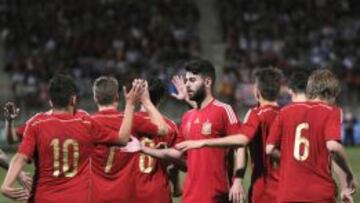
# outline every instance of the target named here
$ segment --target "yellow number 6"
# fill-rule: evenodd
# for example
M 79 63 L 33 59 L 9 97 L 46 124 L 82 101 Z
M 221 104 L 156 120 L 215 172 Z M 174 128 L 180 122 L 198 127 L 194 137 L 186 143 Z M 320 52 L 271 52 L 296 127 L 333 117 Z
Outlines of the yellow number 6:
M 300 123 L 296 128 L 295 138 L 294 149 L 293 154 L 295 159 L 299 161 L 304 161 L 308 158 L 309 154 L 309 148 L 310 144 L 308 139 L 306 137 L 302 136 L 302 130 L 308 130 L 309 128 L 309 124 L 307 123 Z M 301 145 L 304 145 L 304 149 L 302 154 L 301 155 L 300 149 Z

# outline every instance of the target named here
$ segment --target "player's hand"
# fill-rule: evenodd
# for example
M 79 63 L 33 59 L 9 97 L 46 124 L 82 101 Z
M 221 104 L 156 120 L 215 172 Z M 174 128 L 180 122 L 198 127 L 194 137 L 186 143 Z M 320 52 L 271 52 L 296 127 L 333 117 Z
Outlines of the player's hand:
M 347 189 L 341 191 L 341 202 L 344 203 L 354 203 L 353 192 L 352 192 L 349 190 L 345 190 Z
M 201 148 L 205 146 L 205 144 L 202 140 L 198 140 L 194 141 L 195 140 L 189 140 L 191 141 L 186 141 L 176 144 L 175 148 L 183 152 L 188 150 L 193 149 Z
M 4 116 L 7 121 L 11 121 L 15 119 L 19 116 L 20 109 L 16 107 L 16 106 L 14 102 L 7 102 L 4 107 Z
M 23 171 L 21 173 L 20 171 L 19 177 L 19 181 L 22 186 L 29 191 L 31 191 L 32 185 L 32 179 L 31 174 Z
M 357 183 L 353 177 L 353 175 L 351 175 L 346 181 L 346 187 L 342 188 L 341 191 L 341 195 L 340 193 L 341 198 L 341 202 L 346 203 L 352 203 L 354 202 L 353 195 L 354 195 L 356 191 Z
M 123 152 L 133 153 L 138 152 L 142 150 L 142 145 L 136 137 L 132 136 L 130 137 L 131 139 L 125 147 L 120 147 L 119 150 Z
M 150 100 L 150 96 L 148 87 L 148 83 L 147 81 L 143 81 L 143 87 L 142 85 L 143 91 L 140 98 L 141 102 L 149 101 Z
M 240 178 L 235 178 L 233 183 L 230 189 L 229 194 L 229 201 L 232 201 L 234 203 L 244 203 L 245 199 L 245 192 L 242 181 Z
M 144 90 L 143 84 L 143 80 L 139 79 L 135 79 L 132 83 L 132 87 L 129 92 L 124 85 L 123 87 L 124 95 L 126 102 L 126 104 L 132 104 L 132 105 L 136 103 L 139 99 Z
M 175 99 L 180 100 L 186 100 L 187 97 L 188 99 L 188 94 L 186 88 L 183 77 L 175 75 L 172 79 L 172 82 L 176 89 L 177 93 L 173 93 L 171 94 Z
M 191 108 L 196 108 L 197 105 L 195 101 L 190 100 L 183 77 L 175 75 L 172 79 L 172 82 L 176 89 L 177 93 L 171 93 L 171 96 L 178 100 L 185 101 L 191 106 L 193 107 Z
M 4 187 L 1 187 L 1 193 L 5 196 L 11 199 L 18 201 L 24 201 L 28 199 L 30 195 L 29 192 L 22 188 L 18 188 L 6 187 L 2 186 Z

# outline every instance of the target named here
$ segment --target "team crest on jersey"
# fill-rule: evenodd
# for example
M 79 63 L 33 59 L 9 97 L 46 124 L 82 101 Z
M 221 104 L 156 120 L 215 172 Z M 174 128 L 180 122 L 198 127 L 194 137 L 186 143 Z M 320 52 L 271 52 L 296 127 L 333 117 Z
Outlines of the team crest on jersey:
M 202 124 L 202 128 L 201 133 L 204 135 L 210 135 L 212 131 L 212 124 L 208 121 L 207 121 Z

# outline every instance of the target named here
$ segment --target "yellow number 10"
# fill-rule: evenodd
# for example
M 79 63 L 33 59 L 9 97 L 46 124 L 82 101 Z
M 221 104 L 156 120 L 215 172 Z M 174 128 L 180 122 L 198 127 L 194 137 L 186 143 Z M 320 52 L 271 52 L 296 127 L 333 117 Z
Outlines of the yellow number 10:
M 295 159 L 299 161 L 304 161 L 308 158 L 309 154 L 309 148 L 310 144 L 308 139 L 306 137 L 302 136 L 302 130 L 308 130 L 309 128 L 309 124 L 307 123 L 301 123 L 296 127 L 295 138 L 294 149 L 293 154 Z M 302 148 L 304 149 L 302 154 L 301 155 L 300 149 L 301 145 L 305 146 Z
M 78 142 L 77 142 L 73 139 L 66 139 L 63 144 L 62 146 L 63 160 L 63 165 L 62 170 L 66 178 L 67 177 L 74 177 L 77 173 L 78 169 L 79 153 L 79 147 Z M 53 147 L 53 151 L 54 161 L 53 165 L 54 169 L 53 174 L 54 177 L 59 177 L 60 175 L 60 150 L 61 152 L 60 145 L 60 140 L 56 138 L 52 140 L 50 145 Z M 72 144 L 73 150 L 73 167 L 72 171 L 68 171 L 70 170 L 69 163 L 69 149 Z

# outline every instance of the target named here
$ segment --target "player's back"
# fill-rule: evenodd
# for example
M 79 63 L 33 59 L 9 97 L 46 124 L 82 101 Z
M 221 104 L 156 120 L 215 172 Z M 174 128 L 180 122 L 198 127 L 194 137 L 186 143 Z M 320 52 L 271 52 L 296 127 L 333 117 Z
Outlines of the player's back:
M 280 201 L 311 201 L 328 200 L 333 198 L 336 192 L 336 188 L 331 175 L 331 164 L 328 151 L 325 144 L 327 140 L 340 140 L 340 120 L 341 114 L 339 108 L 320 102 L 304 102 L 302 103 L 295 103 L 283 108 L 278 117 L 279 121 L 274 128 L 279 128 L 281 135 L 281 158 Z
M 136 154 L 120 152 L 118 148 L 114 146 L 112 147 L 105 145 L 96 145 L 92 158 L 92 170 L 93 174 L 92 179 L 92 183 L 91 202 L 117 202 L 136 203 L 136 184 L 134 174 L 139 166 Z M 92 116 L 93 119 L 109 130 L 117 132 L 119 129 L 123 119 L 124 114 L 114 109 L 108 109 L 106 110 L 100 111 Z M 154 136 L 157 135 L 158 129 L 156 125 L 151 122 L 149 117 L 145 117 L 137 112 L 133 119 L 133 124 L 132 135 Z
M 92 162 L 91 166 L 92 174 L 91 202 L 127 202 L 131 203 L 131 199 L 135 199 L 134 198 L 134 178 L 128 174 L 133 171 L 132 167 L 129 163 L 134 157 L 133 153 L 120 152 L 119 147 L 98 144 L 95 148 L 94 152 L 92 155 Z M 119 130 L 124 114 L 114 109 L 108 109 L 106 110 L 102 110 L 91 116 L 93 119 L 106 128 L 115 131 Z
M 277 116 L 280 108 L 274 105 L 266 105 L 251 109 L 245 119 L 242 128 L 242 130 L 245 134 L 253 136 L 252 140 L 249 144 L 249 149 L 250 153 L 252 170 L 251 179 L 251 187 L 249 195 L 249 200 L 252 202 L 277 202 L 277 198 L 279 175 L 279 171 L 272 162 L 272 160 L 266 155 L 265 151 L 266 145 L 266 141 L 269 134 L 270 128 L 273 122 Z
M 135 179 L 136 185 L 136 202 L 140 202 L 155 203 L 159 202 L 166 203 L 172 203 L 171 193 L 167 171 L 168 162 L 163 160 L 157 159 L 143 153 L 137 152 L 132 162 L 134 172 L 133 174 Z M 172 121 L 170 119 L 164 118 L 169 128 L 169 132 L 167 135 L 161 136 L 148 137 L 141 134 L 136 135 L 142 144 L 152 148 L 159 148 L 157 149 L 172 147 L 177 143 L 181 141 L 178 136 L 178 130 L 176 124 Z M 138 116 L 149 117 L 147 113 L 143 112 L 136 113 Z
M 52 202 L 64 202 L 68 201 L 79 202 L 89 202 L 90 170 L 89 165 L 90 159 L 89 159 L 94 147 L 94 142 L 116 142 L 116 133 L 111 134 L 106 131 L 104 131 L 87 116 L 80 118 L 68 113 L 49 113 L 40 117 L 34 121 L 25 129 L 24 139 L 19 148 L 19 152 L 26 155 L 34 160 L 35 168 L 35 173 L 32 196 L 30 201 L 51 203 Z M 104 136 L 109 134 L 109 137 Z

